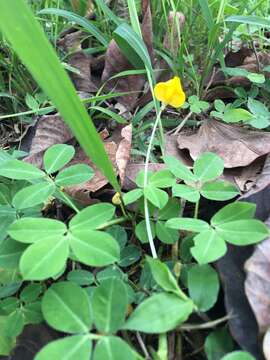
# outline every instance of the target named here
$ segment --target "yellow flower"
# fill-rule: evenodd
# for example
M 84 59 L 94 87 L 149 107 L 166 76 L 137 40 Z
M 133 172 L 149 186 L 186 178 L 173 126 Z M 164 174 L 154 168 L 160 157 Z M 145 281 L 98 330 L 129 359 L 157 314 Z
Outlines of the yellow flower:
M 154 94 L 157 99 L 166 105 L 169 105 L 173 107 L 177 108 L 183 105 L 185 101 L 186 97 L 186 96 L 182 88 L 180 78 L 176 76 L 173 78 L 166 82 L 161 82 L 156 85 L 154 89 Z

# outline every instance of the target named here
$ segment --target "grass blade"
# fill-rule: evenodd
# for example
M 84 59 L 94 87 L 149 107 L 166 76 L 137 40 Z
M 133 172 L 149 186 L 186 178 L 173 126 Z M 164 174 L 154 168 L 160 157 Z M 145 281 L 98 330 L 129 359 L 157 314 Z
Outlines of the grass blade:
M 270 20 L 262 17 L 256 16 L 240 16 L 234 15 L 236 16 L 231 16 L 224 20 L 227 22 L 232 22 L 236 23 L 245 24 L 254 25 L 262 27 L 270 27 Z
M 83 17 L 72 12 L 60 9 L 54 8 L 48 8 L 42 10 L 37 13 L 40 15 L 54 15 L 58 16 L 63 17 L 69 21 L 81 26 L 84 30 L 88 32 L 96 38 L 100 43 L 106 47 L 107 47 L 109 42 L 108 40 L 97 27 L 93 25 L 90 21 Z
M 65 121 L 69 126 L 85 152 L 102 171 L 114 188 L 118 191 L 120 190 L 112 164 L 109 159 L 99 135 L 80 99 L 77 94 L 73 85 L 62 66 L 53 48 L 46 37 L 41 27 L 28 6 L 24 0 L 13 0 L 11 1 L 0 1 L 0 28 L 32 75 L 43 90 L 49 97 Z

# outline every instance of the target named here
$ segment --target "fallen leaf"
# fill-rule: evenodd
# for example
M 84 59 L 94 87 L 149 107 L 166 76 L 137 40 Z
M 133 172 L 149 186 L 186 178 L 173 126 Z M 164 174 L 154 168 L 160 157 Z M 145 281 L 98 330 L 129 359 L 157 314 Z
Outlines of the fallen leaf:
M 29 154 L 24 160 L 33 164 L 39 167 L 42 167 L 42 160 L 44 152 L 52 145 L 57 144 L 65 143 L 71 140 L 73 136 L 67 125 L 63 121 L 60 116 L 56 114 L 57 115 L 48 115 L 40 117 L 37 123 L 34 137 L 33 137 L 30 149 Z
M 189 131 L 183 132 L 177 137 L 178 145 L 181 150 L 188 149 L 193 160 L 196 160 L 199 155 L 207 151 L 213 152 L 222 157 L 226 168 L 242 167 L 250 164 L 255 160 L 260 157 L 270 153 L 270 133 L 258 131 L 254 131 L 237 125 L 226 124 L 220 121 L 212 120 L 205 120 L 198 131 L 187 132 Z
M 270 326 L 270 255 L 270 237 L 259 244 L 255 246 L 255 250 L 252 256 L 246 261 L 245 265 L 245 269 L 247 273 L 247 277 L 245 283 L 245 291 L 250 304 L 254 313 L 261 333 L 265 333 Z M 267 225 L 270 226 L 270 217 L 266 222 Z
M 102 75 L 102 82 L 108 81 L 106 88 L 110 90 L 114 89 L 115 92 L 132 92 L 131 94 L 117 98 L 118 102 L 126 107 L 127 110 L 132 110 L 135 106 L 140 93 L 143 89 L 146 79 L 144 75 L 132 75 L 107 81 L 113 76 L 120 72 L 133 69 L 133 68 L 127 59 L 121 52 L 118 46 L 113 39 L 110 43 L 106 52 L 105 61 L 105 66 Z M 144 14 L 141 29 L 144 41 L 147 47 L 150 57 L 152 57 L 153 51 L 152 36 L 153 38 L 152 29 L 152 17 L 149 2 L 144 4 L 145 13 Z
M 120 142 L 116 152 L 116 163 L 118 170 L 119 176 L 122 184 L 124 182 L 126 169 L 128 163 L 130 158 L 130 154 L 132 142 L 132 126 L 131 124 L 127 126 L 126 126 L 122 129 L 121 134 L 123 139 Z
M 75 74 L 77 73 L 70 72 L 70 75 L 77 90 L 77 91 L 81 91 L 87 93 L 93 92 L 97 92 L 98 88 L 93 82 L 91 79 L 91 57 L 87 55 L 82 51 L 79 51 L 74 54 L 71 55 L 68 61 L 69 64 L 76 69 L 79 70 L 80 74 Z
M 89 181 L 85 183 L 71 186 L 65 188 L 65 192 L 71 196 L 76 200 L 82 203 L 87 204 L 91 204 L 92 200 L 89 193 L 95 192 L 105 186 L 108 182 L 107 178 L 101 172 L 85 154 L 82 149 L 78 148 L 76 152 L 75 156 L 67 166 L 74 165 L 80 163 L 86 164 L 91 166 L 95 173 L 94 177 Z M 108 141 L 109 142 L 104 142 L 104 146 L 107 153 L 114 166 L 116 166 L 116 156 L 117 146 L 114 142 Z

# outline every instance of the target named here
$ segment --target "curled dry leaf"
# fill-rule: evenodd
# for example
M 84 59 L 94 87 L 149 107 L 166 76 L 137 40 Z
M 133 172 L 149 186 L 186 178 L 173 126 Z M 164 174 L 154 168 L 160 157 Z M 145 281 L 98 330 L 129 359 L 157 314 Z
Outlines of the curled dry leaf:
M 270 153 L 270 133 L 250 130 L 240 126 L 222 123 L 221 121 L 211 120 L 205 120 L 198 131 L 188 132 L 181 133 L 178 137 L 178 145 L 181 150 L 188 149 L 193 161 L 201 154 L 207 151 L 214 152 L 224 159 L 225 168 L 230 168 L 247 166 L 260 157 Z
M 145 76 L 141 75 L 129 75 L 131 76 L 120 78 L 114 79 L 108 82 L 106 87 L 110 90 L 114 89 L 114 91 L 119 92 L 134 92 L 130 94 L 119 98 L 118 97 L 118 102 L 125 106 L 129 110 L 133 109 L 137 101 L 139 96 L 139 92 L 142 91 L 145 84 Z M 102 81 L 104 82 L 108 80 L 113 76 L 120 72 L 133 69 L 132 65 L 131 65 L 127 59 L 121 52 L 118 46 L 113 39 L 110 43 L 106 53 L 105 60 L 105 66 L 102 75 Z M 148 1 L 148 6 L 144 5 L 145 11 L 141 27 L 143 39 L 148 49 L 148 51 L 151 57 L 153 56 L 153 48 L 152 19 L 150 6 Z
M 253 254 L 247 261 L 245 264 L 245 269 L 247 273 L 247 277 L 245 283 L 245 291 L 249 302 L 255 315 L 259 328 L 260 332 L 264 333 L 270 326 L 270 257 L 270 237 L 264 241 L 258 245 L 257 245 Z M 270 224 L 270 218 L 265 222 L 269 226 Z

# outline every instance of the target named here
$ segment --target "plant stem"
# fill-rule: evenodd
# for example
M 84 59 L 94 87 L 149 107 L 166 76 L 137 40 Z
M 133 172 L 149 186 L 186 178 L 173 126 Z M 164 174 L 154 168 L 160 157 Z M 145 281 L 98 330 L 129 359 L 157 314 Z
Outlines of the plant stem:
M 123 217 L 119 217 L 121 218 L 114 219 L 103 224 L 98 227 L 97 230 L 101 230 L 113 225 L 114 225 L 125 222 L 126 221 L 130 219 L 126 216 Z
M 81 212 L 80 211 L 70 198 L 63 192 L 65 191 L 60 190 L 61 194 L 61 195 L 65 200 L 68 205 L 77 213 Z
M 200 324 L 188 324 L 188 323 L 179 327 L 179 330 L 182 331 L 188 331 L 200 329 L 207 329 L 215 327 L 220 324 L 229 320 L 229 319 L 233 317 L 230 314 L 216 320 L 211 321 L 206 323 Z
M 198 218 L 199 208 L 199 201 L 197 201 L 195 205 L 194 216 L 195 220 L 196 219 Z
M 164 103 L 160 109 L 155 122 L 153 128 L 150 138 L 149 143 L 147 150 L 145 165 L 144 172 L 144 189 L 145 189 L 148 183 L 148 172 L 150 156 L 154 139 L 155 133 L 161 117 L 161 114 L 165 107 Z M 155 247 L 151 229 L 149 211 L 147 198 L 144 195 L 144 207 L 145 213 L 146 229 L 149 242 L 152 255 L 153 258 L 158 258 L 157 253 Z

